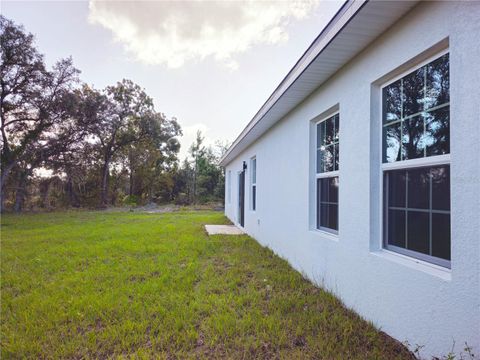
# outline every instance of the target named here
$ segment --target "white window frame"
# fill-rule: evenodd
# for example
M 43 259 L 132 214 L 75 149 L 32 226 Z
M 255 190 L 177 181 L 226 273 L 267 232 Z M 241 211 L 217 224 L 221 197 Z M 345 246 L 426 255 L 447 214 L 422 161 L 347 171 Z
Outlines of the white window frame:
M 443 165 L 450 165 L 450 153 L 447 154 L 397 161 L 389 163 L 383 161 L 383 89 L 414 71 L 430 63 L 451 51 L 447 48 L 410 67 L 404 71 L 380 85 L 379 98 L 379 117 L 380 121 L 379 125 L 380 129 L 379 134 L 379 155 L 380 153 L 379 190 L 380 194 L 379 198 L 380 248 L 384 251 L 394 254 L 398 254 L 428 265 L 436 265 L 447 269 L 451 269 L 451 261 L 435 257 L 410 250 L 401 248 L 395 250 L 388 249 L 385 242 L 384 226 L 384 172 L 394 170 L 406 170 L 421 167 L 433 167 Z M 450 171 L 450 191 L 451 189 L 451 173 Z M 451 98 L 447 105 L 450 106 Z M 449 121 L 451 126 L 451 115 Z M 451 199 L 450 201 L 450 210 L 451 208 Z M 444 104 L 441 106 L 448 106 Z M 450 238 L 452 243 L 452 236 Z
M 257 206 L 257 198 L 258 200 L 257 191 L 257 180 L 256 182 L 257 174 L 257 161 L 256 156 L 254 156 L 250 158 L 250 210 L 255 213 Z M 254 204 L 254 198 L 253 200 L 254 194 L 254 187 L 255 189 L 255 207 Z M 254 177 L 254 167 L 255 169 L 255 180 Z
M 318 134 L 317 125 L 337 115 L 340 115 L 340 111 L 338 109 L 337 111 L 330 113 L 314 123 L 315 140 L 314 143 L 315 157 L 314 170 L 315 178 L 314 182 L 315 194 L 315 223 L 314 227 L 316 231 L 338 236 L 340 226 L 339 215 L 337 220 L 338 222 L 338 229 L 336 230 L 324 227 L 319 227 L 318 224 L 318 179 L 338 177 L 340 183 L 339 169 L 334 171 L 318 173 L 317 165 L 318 163 L 318 158 L 317 138 Z M 338 216 L 339 214 L 339 206 L 340 202 L 338 200 Z M 340 138 L 339 140 L 339 149 L 340 147 Z M 340 164 L 340 157 L 339 162 Z

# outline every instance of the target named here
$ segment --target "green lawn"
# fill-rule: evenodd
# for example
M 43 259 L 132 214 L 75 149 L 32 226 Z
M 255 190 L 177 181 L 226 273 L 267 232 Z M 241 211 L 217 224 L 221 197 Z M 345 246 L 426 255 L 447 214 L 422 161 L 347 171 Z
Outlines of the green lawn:
M 218 212 L 202 211 L 160 214 L 89 212 L 52 213 L 20 216 L 7 215 L 2 218 L 1 271 L 1 350 L 2 358 L 207 358 L 322 358 L 327 359 L 368 358 L 391 359 L 412 357 L 405 348 L 345 308 L 331 295 L 313 286 L 285 262 L 247 236 L 207 236 L 202 226 L 207 223 L 221 224 L 228 220 Z

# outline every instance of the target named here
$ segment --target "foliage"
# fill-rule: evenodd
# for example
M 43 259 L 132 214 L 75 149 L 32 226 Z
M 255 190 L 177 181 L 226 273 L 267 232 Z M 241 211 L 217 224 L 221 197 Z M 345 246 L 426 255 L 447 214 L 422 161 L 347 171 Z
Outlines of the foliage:
M 187 161 L 183 168 L 179 168 L 178 155 L 181 146 L 177 138 L 183 134 L 176 118 L 169 118 L 154 109 L 153 101 L 140 86 L 126 79 L 100 90 L 79 81 L 79 72 L 73 65 L 72 59 L 61 59 L 50 71 L 46 67 L 43 57 L 35 47 L 33 35 L 4 17 L 0 16 L 1 63 L 0 68 L 1 136 L 2 140 L 1 163 L 1 210 L 12 209 L 18 212 L 24 209 L 49 209 L 63 207 L 106 207 L 112 205 L 133 204 L 123 199 L 135 199 L 134 203 L 138 205 L 150 202 L 166 202 L 189 203 L 223 198 L 223 175 L 218 163 L 218 157 L 211 148 L 204 148 L 202 138 L 194 155 L 195 165 Z
M 219 166 L 219 162 L 229 145 L 216 142 L 215 147 L 210 146 L 206 147 L 204 144 L 204 138 L 199 130 L 196 139 L 189 149 L 189 153 L 190 157 L 183 162 L 180 174 L 182 178 L 181 184 L 184 186 L 181 189 L 186 195 L 190 203 L 203 203 L 211 201 L 224 200 L 224 170 Z
M 33 35 L 24 33 L 23 29 L 4 17 L 0 15 L 0 40 L 1 52 L 0 75 L 0 110 L 2 143 L 1 160 L 1 196 L 3 208 L 7 183 L 13 171 L 17 186 L 15 207 L 17 211 L 21 210 L 27 182 L 35 169 L 39 167 L 53 154 L 63 150 L 77 139 L 76 119 L 72 116 L 78 102 L 72 90 L 73 85 L 77 82 L 79 71 L 73 67 L 71 58 L 58 61 L 50 71 L 46 69 L 43 58 L 33 46 Z
M 208 211 L 155 214 L 120 212 L 90 212 L 77 211 L 51 214 L 6 215 L 2 217 L 1 288 L 1 358 L 170 358 L 307 359 L 413 359 L 412 355 L 401 345 L 347 309 L 332 295 L 314 286 L 284 261 L 247 236 L 207 236 L 203 228 L 204 223 L 226 224 L 227 220 L 221 213 Z

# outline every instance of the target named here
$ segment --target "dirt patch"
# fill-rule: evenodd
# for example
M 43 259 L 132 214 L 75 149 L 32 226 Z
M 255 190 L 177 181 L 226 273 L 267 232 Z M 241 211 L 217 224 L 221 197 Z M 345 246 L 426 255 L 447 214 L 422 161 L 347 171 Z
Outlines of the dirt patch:
M 203 211 L 207 210 L 212 211 L 224 211 L 223 204 L 219 203 L 213 203 L 183 206 L 172 204 L 159 205 L 154 203 L 150 203 L 142 206 L 134 207 L 113 207 L 101 210 L 107 212 L 123 212 L 146 213 L 154 214 L 159 213 L 168 213 L 180 211 Z

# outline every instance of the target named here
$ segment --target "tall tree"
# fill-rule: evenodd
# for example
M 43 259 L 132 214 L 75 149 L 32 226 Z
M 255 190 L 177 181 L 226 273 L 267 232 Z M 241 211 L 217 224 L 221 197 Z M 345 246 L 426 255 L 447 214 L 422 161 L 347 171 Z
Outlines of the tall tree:
M 92 133 L 98 141 L 99 148 L 102 158 L 100 204 L 103 208 L 108 205 L 108 195 L 110 168 L 114 154 L 119 150 L 128 145 L 140 139 L 144 134 L 139 124 L 146 117 L 152 116 L 153 111 L 153 104 L 152 100 L 141 87 L 128 80 L 123 80 L 115 85 L 107 87 L 104 92 L 102 99 L 101 111 L 97 114 L 98 120 L 91 128 Z M 135 130 L 140 127 L 140 131 Z
M 197 183 L 199 166 L 199 162 L 205 154 L 205 146 L 203 145 L 204 139 L 199 129 L 197 132 L 195 141 L 191 145 L 189 152 L 190 155 L 193 160 L 193 172 L 192 195 L 192 199 L 193 203 L 197 203 Z
M 189 152 L 189 158 L 186 158 L 178 172 L 179 178 L 177 178 L 178 183 L 184 184 L 183 189 L 186 193 L 191 203 L 204 202 L 223 198 L 223 170 L 219 165 L 219 160 L 228 147 L 227 143 L 218 142 L 213 146 L 204 146 L 204 137 L 198 130 L 196 138 L 190 147 Z
M 33 35 L 25 33 L 23 27 L 18 26 L 11 21 L 0 15 L 0 44 L 1 52 L 0 75 L 0 116 L 1 120 L 0 129 L 2 142 L 1 159 L 1 210 L 4 211 L 5 185 L 12 171 L 16 168 L 19 174 L 16 207 L 20 210 L 23 199 L 24 185 L 29 175 L 53 152 L 57 149 L 65 135 L 58 135 L 62 130 L 71 133 L 71 123 L 67 120 L 71 118 L 72 108 L 75 103 L 72 93 L 73 86 L 78 80 L 79 71 L 73 67 L 71 59 L 60 60 L 50 72 L 46 69 L 42 55 L 35 49 Z
M 152 200 L 161 176 L 176 166 L 178 159 L 177 157 L 180 147 L 177 136 L 181 135 L 181 129 L 175 118 L 169 120 L 163 113 L 153 113 L 148 116 L 143 117 L 137 122 L 137 126 L 131 130 L 136 132 L 137 141 L 131 143 L 121 152 L 122 164 L 128 170 L 129 176 L 129 196 L 141 196 L 148 194 L 150 200 Z M 166 178 L 161 178 L 167 183 Z

